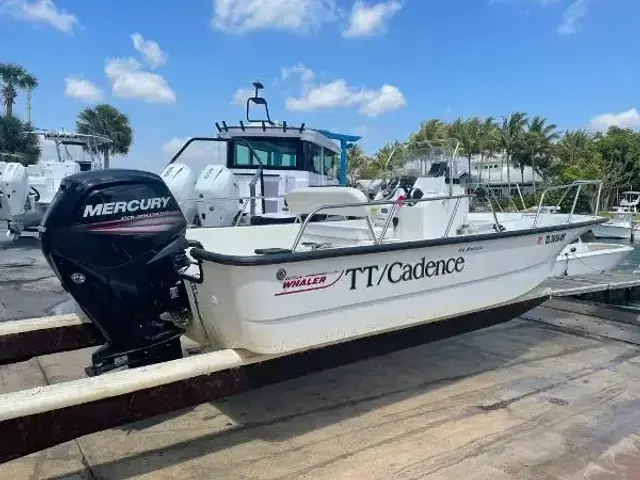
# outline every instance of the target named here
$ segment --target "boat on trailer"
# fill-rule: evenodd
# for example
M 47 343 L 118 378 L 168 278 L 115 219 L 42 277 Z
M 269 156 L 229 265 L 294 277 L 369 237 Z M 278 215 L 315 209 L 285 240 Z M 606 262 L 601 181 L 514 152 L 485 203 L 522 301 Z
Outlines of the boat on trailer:
M 107 339 L 107 344 L 94 353 L 89 373 L 96 374 L 124 365 L 135 366 L 180 358 L 180 336 L 184 336 L 209 349 L 240 349 L 259 354 L 285 354 L 494 308 L 528 293 L 550 276 L 557 256 L 568 243 L 606 219 L 591 215 L 566 214 L 534 215 L 515 213 L 469 214 L 469 196 L 461 185 L 447 183 L 446 169 L 438 169 L 439 175 L 416 178 L 404 197 L 370 201 L 360 189 L 338 186 L 296 188 L 284 195 L 289 211 L 302 222 L 239 227 L 188 227 L 182 209 L 164 181 L 155 174 L 131 170 L 89 171 L 66 178 L 41 226 L 42 250 L 62 284 Z M 323 222 L 310 221 L 317 215 L 340 216 L 346 219 Z M 382 223 L 373 209 L 384 206 L 391 207 Z M 249 155 L 258 156 L 249 140 L 242 139 Z M 237 145 L 237 139 L 220 138 L 230 149 Z

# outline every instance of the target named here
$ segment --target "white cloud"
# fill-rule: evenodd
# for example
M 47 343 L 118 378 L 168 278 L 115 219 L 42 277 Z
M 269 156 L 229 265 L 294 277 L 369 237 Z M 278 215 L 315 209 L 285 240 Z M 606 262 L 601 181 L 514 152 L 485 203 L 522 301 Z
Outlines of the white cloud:
M 114 96 L 127 98 L 138 99 L 150 103 L 176 103 L 176 95 L 163 77 L 157 74 L 142 70 L 142 65 L 135 59 L 130 57 L 128 58 L 119 58 L 108 60 L 105 68 L 105 72 L 112 85 L 112 92 Z
M 580 21 L 586 16 L 589 10 L 589 4 L 590 0 L 575 0 L 565 11 L 563 15 L 563 22 L 558 28 L 558 34 L 567 36 L 574 34 L 578 30 Z
M 134 47 L 142 56 L 144 60 L 151 69 L 154 69 L 162 66 L 166 64 L 168 60 L 168 55 L 162 50 L 157 42 L 150 40 L 145 40 L 140 33 L 134 33 L 131 37 Z
M 392 0 L 384 2 L 380 2 L 369 6 L 359 0 L 353 5 L 347 29 L 343 33 L 343 37 L 352 38 L 376 35 L 386 32 L 387 28 L 385 22 L 398 12 L 403 7 L 399 0 Z
M 281 30 L 295 32 L 306 32 L 318 28 L 321 24 L 333 21 L 338 17 L 339 11 L 334 0 L 213 0 L 214 12 L 212 22 L 212 26 L 217 29 L 228 33 L 241 34 L 258 30 Z
M 253 97 L 255 92 L 254 89 L 246 88 L 239 88 L 234 92 L 231 103 L 235 105 L 246 106 L 247 99 L 250 97 Z
M 0 0 L 0 12 L 4 12 L 17 19 L 24 20 L 31 23 L 42 23 L 47 24 L 60 31 L 72 35 L 74 32 L 74 27 L 80 27 L 79 19 L 74 15 L 66 11 L 58 9 L 53 0 L 36 0 L 32 2 L 25 0 Z
M 282 80 L 287 80 L 290 76 L 295 74 L 299 76 L 302 83 L 306 85 L 307 84 L 312 83 L 315 77 L 313 70 L 306 68 L 302 63 L 298 63 L 291 67 L 285 67 L 281 68 L 281 76 Z
M 89 81 L 70 76 L 65 79 L 66 86 L 65 91 L 65 96 L 82 100 L 88 102 L 94 102 L 101 101 L 104 97 L 103 93 L 96 85 Z
M 329 108 L 357 106 L 359 113 L 369 117 L 376 117 L 387 111 L 394 110 L 407 104 L 403 95 L 397 87 L 385 84 L 379 89 L 353 88 L 343 79 L 334 80 L 328 83 L 317 85 L 312 82 L 315 76 L 312 71 L 299 64 L 294 67 L 282 70 L 285 78 L 285 72 L 295 72 L 300 74 L 301 80 L 301 94 L 298 98 L 290 97 L 286 99 L 286 108 L 291 111 L 312 111 Z
M 591 120 L 588 127 L 592 130 L 601 131 L 607 131 L 612 126 L 616 126 L 621 128 L 640 129 L 640 114 L 636 108 L 631 109 L 620 113 L 607 113 L 595 116 Z

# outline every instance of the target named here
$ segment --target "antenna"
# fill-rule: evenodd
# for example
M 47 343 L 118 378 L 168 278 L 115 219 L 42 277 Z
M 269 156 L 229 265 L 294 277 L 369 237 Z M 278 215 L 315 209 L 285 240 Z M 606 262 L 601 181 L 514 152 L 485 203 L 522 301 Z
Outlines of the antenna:
M 248 122 L 255 122 L 259 123 L 261 122 L 265 122 L 271 125 L 275 125 L 275 122 L 272 121 L 269 113 L 267 100 L 263 97 L 259 96 L 259 91 L 265 88 L 262 83 L 257 80 L 252 83 L 255 90 L 254 96 L 247 99 L 246 118 Z M 266 119 L 258 119 L 252 120 L 249 115 L 250 107 L 250 103 L 253 103 L 257 105 L 264 105 L 266 113 Z

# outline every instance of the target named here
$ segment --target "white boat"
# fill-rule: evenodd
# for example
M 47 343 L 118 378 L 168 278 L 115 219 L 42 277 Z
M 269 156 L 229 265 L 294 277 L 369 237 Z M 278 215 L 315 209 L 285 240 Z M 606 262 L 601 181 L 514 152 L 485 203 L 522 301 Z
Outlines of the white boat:
M 190 226 L 213 227 L 253 224 L 292 223 L 297 217 L 289 211 L 285 203 L 285 194 L 297 188 L 346 185 L 346 149 L 361 137 L 305 127 L 304 123 L 298 126 L 288 125 L 286 121 L 276 122 L 271 119 L 266 99 L 257 95 L 264 86 L 254 81 L 255 95 L 247 99 L 246 122 L 240 121 L 238 125 L 231 125 L 223 120 L 222 125 L 215 123 L 219 134 L 215 137 L 195 137 L 188 140 L 176 153 L 160 175 L 178 202 Z M 251 103 L 265 107 L 266 118 L 251 118 L 249 109 Z
M 617 266 L 629 255 L 633 252 L 634 247 L 626 245 L 592 242 L 585 243 L 578 239 L 577 241 L 566 246 L 562 252 L 558 255 L 551 277 L 568 276 L 587 275 L 612 271 Z
M 596 238 L 609 238 L 630 240 L 632 235 L 634 212 L 615 210 L 612 214 L 612 218 L 605 223 L 593 227 L 592 232 Z
M 622 198 L 612 212 L 612 216 L 611 220 L 592 229 L 593 235 L 597 238 L 610 238 L 631 240 L 634 227 L 634 217 L 638 210 L 638 205 L 640 202 L 640 192 L 630 191 L 626 191 L 621 194 Z
M 93 171 L 67 177 L 41 228 L 42 249 L 64 286 L 110 342 L 93 354 L 92 373 L 99 373 L 123 365 L 135 366 L 173 359 L 181 355 L 179 338 L 184 335 L 207 349 L 238 349 L 258 354 L 281 355 L 499 307 L 523 297 L 548 278 L 563 247 L 607 218 L 579 214 L 469 213 L 470 197 L 461 185 L 447 183 L 444 169 L 437 169 L 437 176 L 417 177 L 403 199 L 393 198 L 371 202 L 360 189 L 336 186 L 296 188 L 285 194 L 287 209 L 302 222 L 238 227 L 188 227 L 181 208 L 162 179 L 151 173 L 128 170 Z M 323 222 L 310 222 L 316 214 L 342 216 L 349 219 Z M 375 209 L 386 205 L 392 207 L 383 221 L 376 221 Z M 221 139 L 234 146 L 234 139 Z
M 0 162 L 0 220 L 7 222 L 7 235 L 14 240 L 18 239 L 24 231 L 36 231 L 63 178 L 72 174 L 97 168 L 102 168 L 102 161 L 98 157 L 92 156 L 87 152 L 75 157 L 69 152 L 69 147 L 83 148 L 90 144 L 106 145 L 112 141 L 103 137 L 63 132 L 38 131 L 33 133 L 42 136 L 43 140 L 54 142 L 57 159 L 42 159 L 34 165 L 24 166 L 12 157 L 10 162 Z
M 640 192 L 632 191 L 626 191 L 621 193 L 622 198 L 620 199 L 618 209 L 621 211 L 636 213 L 638 213 L 638 207 L 640 204 Z

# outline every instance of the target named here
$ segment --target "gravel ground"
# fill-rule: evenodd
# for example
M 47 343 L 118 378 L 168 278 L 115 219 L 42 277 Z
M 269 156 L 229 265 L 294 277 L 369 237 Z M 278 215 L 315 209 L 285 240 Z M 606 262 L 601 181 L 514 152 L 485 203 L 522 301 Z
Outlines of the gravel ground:
M 26 233 L 16 242 L 11 241 L 6 235 L 6 230 L 3 225 L 0 229 L 0 321 L 43 316 L 55 314 L 70 313 L 73 309 L 73 305 L 41 253 L 39 240 L 36 233 Z

